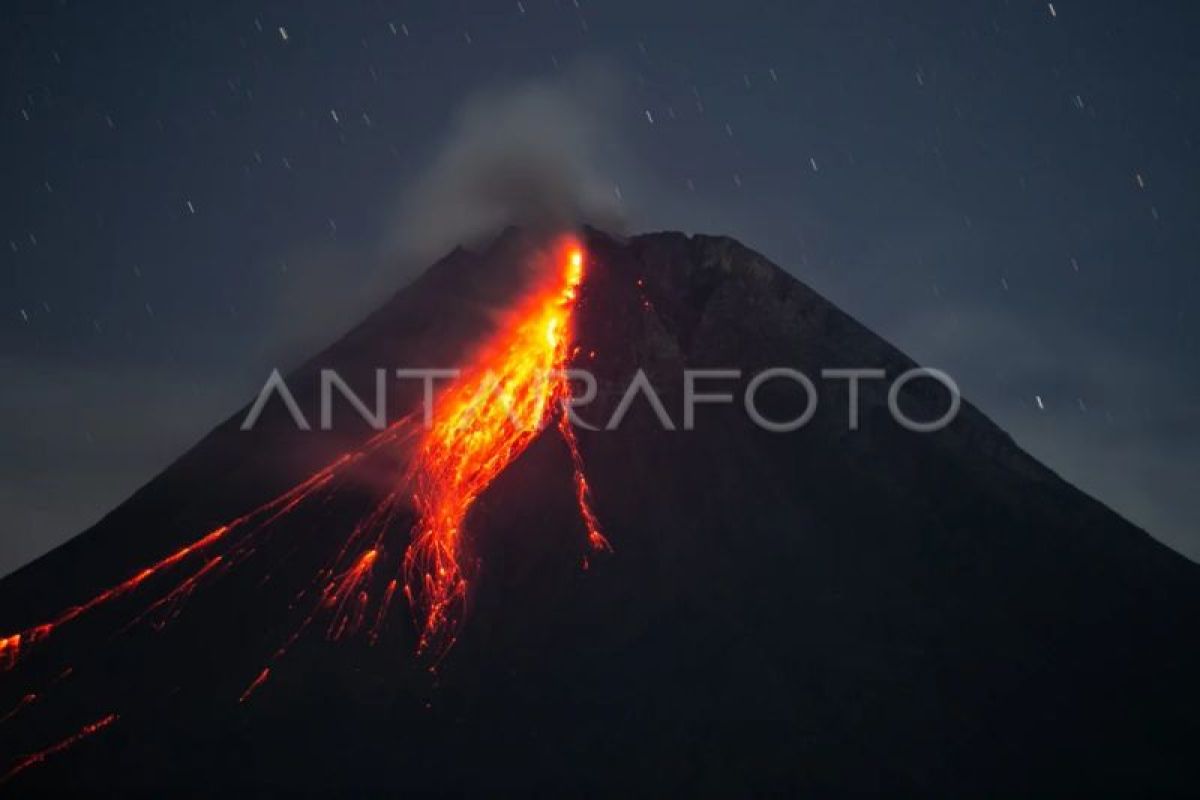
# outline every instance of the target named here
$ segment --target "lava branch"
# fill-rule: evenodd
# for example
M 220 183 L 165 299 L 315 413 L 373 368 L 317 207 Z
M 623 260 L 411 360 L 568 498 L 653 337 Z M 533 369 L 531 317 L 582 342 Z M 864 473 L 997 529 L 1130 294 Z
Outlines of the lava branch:
M 335 556 L 294 599 L 293 604 L 298 604 L 305 596 L 319 587 L 316 600 L 300 622 L 275 650 L 263 668 L 239 698 L 239 703 L 245 703 L 267 680 L 272 673 L 272 667 L 287 656 L 292 647 L 324 611 L 332 616 L 326 630 L 326 639 L 336 642 L 347 634 L 357 633 L 364 626 L 370 601 L 369 586 L 377 561 L 383 554 L 383 540 L 401 509 L 399 493 L 393 490 L 356 524 Z M 369 642 L 375 645 L 381 631 L 396 588 L 394 579 L 389 582 L 369 627 Z M 353 546 L 371 537 L 371 544 L 359 551 L 349 566 L 343 567 Z
M 463 534 L 466 518 L 476 500 L 562 410 L 556 425 L 570 452 L 576 500 L 592 551 L 610 549 L 593 510 L 579 446 L 566 409 L 571 396 L 566 370 L 572 352 L 573 318 L 584 269 L 584 251 L 574 240 L 567 240 L 556 249 L 556 275 L 520 306 L 513 322 L 486 344 L 475 364 L 445 391 L 434 409 L 432 426 L 423 434 L 404 481 L 357 522 L 326 569 L 319 571 L 313 583 L 323 586 L 314 607 L 270 659 L 278 662 L 322 611 L 330 616 L 325 636 L 332 641 L 365 629 L 372 645 L 378 639 L 394 596 L 402 584 L 418 629 L 417 654 L 432 656 L 434 666 L 453 644 L 465 609 L 469 578 L 464 572 Z M 397 443 L 415 431 L 410 415 L 370 438 L 359 450 L 346 454 L 271 501 L 207 533 L 128 578 L 42 624 L 0 638 L 0 670 L 14 666 L 32 643 L 44 641 L 58 628 L 115 599 L 131 594 L 152 578 L 225 542 L 236 529 L 240 534 L 231 545 L 208 555 L 193 570 L 155 599 L 122 630 L 162 611 L 162 624 L 172 619 L 202 581 L 231 568 L 255 551 L 258 535 L 322 490 L 330 489 L 349 467 L 384 445 Z M 401 510 L 402 489 L 411 489 L 418 520 L 402 562 L 401 575 L 389 580 L 374 605 L 371 601 L 372 585 L 384 553 L 383 542 Z M 119 716 L 113 712 L 49 747 L 16 761 L 0 783 L 114 724 Z M 262 668 L 237 700 L 244 704 L 273 674 L 270 664 Z M 5 721 L 39 700 L 40 694 L 28 693 L 0 721 Z
M 78 743 L 99 733 L 114 723 L 119 719 L 119 714 L 111 713 L 95 721 L 84 726 L 73 734 L 41 750 L 21 758 L 12 765 L 7 772 L 0 776 L 0 784 L 5 783 L 20 773 L 31 767 L 41 764 L 49 758 L 69 749 Z
M 563 391 L 563 409 L 558 426 L 571 455 L 573 471 L 573 480 L 578 508 L 585 525 L 590 548 L 594 551 L 611 551 L 611 546 L 601 531 L 599 521 L 591 506 L 591 490 L 586 477 L 582 457 L 575 432 L 571 424 L 566 404 L 569 394 L 569 389 L 564 380 Z M 586 554 L 581 564 L 586 571 L 590 562 Z
M 576 241 L 568 240 L 558 246 L 555 260 L 561 265 L 555 280 L 533 294 L 511 325 L 500 331 L 481 351 L 480 357 L 440 398 L 434 409 L 433 423 L 419 447 L 412 467 L 415 505 L 420 516 L 404 560 L 405 591 L 419 631 L 417 653 L 432 655 L 435 662 L 453 645 L 464 612 L 469 578 L 464 574 L 463 531 L 468 512 L 482 492 L 519 456 L 552 418 L 556 406 L 570 398 L 566 372 L 573 335 L 573 315 L 584 273 L 584 252 Z M 576 440 L 565 412 L 558 426 L 571 451 L 577 498 L 592 547 L 608 547 L 589 502 L 590 496 Z
M 397 440 L 411 425 L 411 417 L 405 417 L 374 436 L 361 449 L 343 455 L 278 496 L 239 517 L 217 527 L 158 561 L 140 570 L 125 580 L 102 591 L 83 602 L 68 608 L 50 620 L 0 638 L 0 672 L 14 667 L 31 646 L 44 641 L 59 629 L 101 606 L 134 592 L 149 580 L 225 540 L 235 531 L 250 526 L 249 534 L 266 529 L 329 484 L 348 467 L 379 447 Z M 184 579 L 133 620 L 131 626 L 157 608 L 180 601 L 193 591 L 198 581 L 222 563 L 219 556 L 203 563 L 199 569 Z M 244 541 L 229 555 L 231 561 L 243 555 Z
M 58 628 L 111 601 L 134 592 L 149 579 L 187 560 L 194 555 L 211 549 L 236 529 L 247 527 L 246 534 L 223 554 L 212 555 L 121 628 L 121 633 L 161 610 L 165 611 L 165 618 L 154 625 L 158 629 L 178 613 L 181 605 L 196 589 L 202 580 L 246 558 L 254 550 L 253 537 L 271 526 L 321 490 L 326 489 L 353 464 L 383 446 L 398 443 L 413 432 L 411 414 L 371 437 L 359 450 L 345 454 L 272 500 L 217 528 L 83 603 L 69 608 L 50 621 L 9 636 L 0 637 L 0 670 L 13 667 L 32 643 L 43 641 Z M 116 721 L 119 715 L 113 713 L 83 728 L 48 748 L 18 759 L 0 779 L 1 783 L 96 734 Z M 392 491 L 376 511 L 354 529 L 338 558 L 364 529 L 380 523 L 379 515 L 384 515 L 383 528 L 394 514 L 396 493 Z M 42 693 L 29 692 L 9 711 L 0 717 L 1 725 L 41 699 Z M 267 680 L 271 669 L 265 668 L 238 700 L 242 703 Z M 69 666 L 50 685 L 64 680 L 73 670 Z M 336 603 L 336 589 L 332 584 L 327 593 L 333 592 Z M 361 603 L 365 606 L 365 594 L 360 592 Z

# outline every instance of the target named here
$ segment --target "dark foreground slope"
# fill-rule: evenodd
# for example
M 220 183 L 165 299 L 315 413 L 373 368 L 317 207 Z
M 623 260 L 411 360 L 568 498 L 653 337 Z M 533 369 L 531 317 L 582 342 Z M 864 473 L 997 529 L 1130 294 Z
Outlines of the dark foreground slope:
M 412 659 L 413 633 L 402 608 L 373 647 L 363 636 L 331 643 L 310 630 L 245 704 L 236 700 L 296 622 L 288 603 L 366 501 L 399 466 L 379 458 L 358 490 L 292 516 L 240 567 L 186 600 L 171 624 L 118 630 L 146 604 L 136 596 L 90 616 L 0 678 L 4 708 L 73 667 L 36 702 L 0 725 L 0 754 L 10 761 L 110 712 L 121 716 L 110 728 L 16 777 L 7 788 L 232 789 L 513 789 L 736 793 L 752 790 L 1196 790 L 1200 780 L 1192 750 L 1200 732 L 1200 570 L 1031 459 L 968 404 L 949 428 L 932 436 L 906 432 L 890 419 L 883 381 L 863 385 L 860 430 L 846 430 L 846 383 L 817 380 L 822 367 L 881 367 L 892 377 L 912 365 L 907 358 L 763 258 L 728 239 L 657 234 L 621 241 L 590 233 L 590 268 L 579 317 L 580 359 L 601 377 L 600 399 L 580 415 L 602 423 L 634 370 L 645 369 L 680 427 L 683 367 L 796 367 L 815 379 L 822 398 L 813 422 L 795 433 L 773 434 L 753 426 L 739 406 L 700 406 L 694 431 L 664 431 L 644 404 L 637 404 L 617 432 L 578 432 L 596 507 L 615 552 L 579 569 L 581 527 L 572 496 L 569 456 L 558 437 L 544 434 L 488 490 L 469 521 L 480 573 L 462 637 L 434 680 Z M 366 433 L 298 433 L 277 413 L 252 434 L 226 423 L 92 530 L 0 584 L 0 631 L 21 629 L 131 574 L 212 526 L 270 498 Z M 313 397 L 312 370 L 328 364 L 345 371 L 450 363 L 491 323 L 522 260 L 523 238 L 509 233 L 482 256 L 457 251 L 296 375 L 297 396 Z M 945 398 L 916 384 L 901 400 L 914 415 L 936 416 Z M 775 383 L 761 393 L 763 411 L 786 417 L 799 401 Z

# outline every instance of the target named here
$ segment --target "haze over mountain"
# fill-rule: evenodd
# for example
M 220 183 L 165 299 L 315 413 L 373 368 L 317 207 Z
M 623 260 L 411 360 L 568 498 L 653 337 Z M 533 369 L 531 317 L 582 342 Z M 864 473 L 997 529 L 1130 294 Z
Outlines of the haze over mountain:
M 309 607 L 298 598 L 375 498 L 393 488 L 408 455 L 402 446 L 373 452 L 327 497 L 298 505 L 247 551 L 220 541 L 213 580 L 172 595 L 180 577 L 203 567 L 211 554 L 192 554 L 29 649 L 0 677 L 2 768 L 104 719 L 103 726 L 10 778 L 20 789 L 329 789 L 739 792 L 776 790 L 957 792 L 1194 790 L 1200 663 L 1200 569 L 1044 468 L 966 401 L 950 427 L 931 435 L 906 431 L 888 413 L 886 381 L 861 384 L 859 430 L 847 429 L 847 383 L 816 380 L 820 401 L 811 423 L 791 434 L 770 433 L 753 424 L 738 404 L 699 406 L 695 430 L 665 430 L 647 403 L 635 403 L 617 431 L 576 430 L 596 513 L 613 548 L 580 566 L 582 527 L 574 494 L 571 452 L 549 428 L 483 494 L 466 522 L 474 577 L 464 625 L 434 677 L 414 654 L 417 634 L 401 602 L 380 623 L 345 636 L 324 612 L 275 660 Z M 684 368 L 796 368 L 815 378 L 826 367 L 875 367 L 895 377 L 914 362 L 757 253 L 728 238 L 658 233 L 623 239 L 587 230 L 588 269 L 576 315 L 577 363 L 595 371 L 601 391 L 580 415 L 596 423 L 609 417 L 631 375 L 642 368 L 680 426 Z M 277 402 L 251 432 L 238 412 L 93 528 L 0 583 L 0 632 L 27 631 L 300 483 L 373 433 L 346 407 L 331 431 L 300 431 Z M 522 288 L 535 236 L 511 229 L 480 254 L 456 249 L 340 340 L 290 374 L 287 382 L 312 419 L 323 366 L 370 387 L 373 369 L 456 364 L 497 325 Z M 914 382 L 900 400 L 914 418 L 935 418 L 945 406 L 945 392 Z M 795 415 L 796 393 L 773 383 L 759 394 L 768 417 Z M 372 619 L 394 570 L 378 568 L 361 583 Z M 391 415 L 418 406 L 420 385 L 395 383 Z M 391 536 L 402 543 L 416 518 L 410 507 L 390 521 Z M 394 567 L 403 549 L 389 543 L 379 558 Z

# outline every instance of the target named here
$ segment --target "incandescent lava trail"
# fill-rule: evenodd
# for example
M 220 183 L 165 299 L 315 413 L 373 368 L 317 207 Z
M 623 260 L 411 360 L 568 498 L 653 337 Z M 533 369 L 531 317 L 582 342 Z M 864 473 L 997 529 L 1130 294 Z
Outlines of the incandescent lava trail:
M 405 480 L 419 517 L 403 560 L 404 591 L 416 619 L 419 651 L 442 655 L 453 642 L 456 625 L 461 621 L 467 586 L 462 564 L 463 527 L 470 507 L 491 483 L 530 443 L 562 408 L 556 427 L 566 442 L 571 458 L 576 498 L 592 550 L 609 548 L 593 511 L 579 447 L 565 408 L 571 396 L 566 367 L 575 350 L 573 320 L 585 267 L 585 251 L 574 237 L 564 237 L 539 259 L 545 274 L 509 318 L 510 322 L 479 349 L 476 359 L 436 401 L 432 424 L 418 443 Z M 38 625 L 0 637 L 0 671 L 14 667 L 30 645 L 43 642 L 56 631 L 102 605 L 131 594 L 156 577 L 229 540 L 237 530 L 242 539 L 221 554 L 211 555 L 147 606 L 131 625 L 158 609 L 175 607 L 203 581 L 241 560 L 254 550 L 253 537 L 318 493 L 333 490 L 333 482 L 372 451 L 402 443 L 415 430 L 410 414 L 269 502 L 210 531 L 122 581 Z M 399 486 L 351 530 L 331 564 L 338 565 L 370 530 L 376 533 L 368 551 L 356 553 L 357 565 L 325 586 L 323 607 L 334 609 L 331 638 L 360 627 L 366 613 L 366 585 L 380 544 L 397 512 Z M 376 637 L 397 585 L 390 581 L 370 629 Z M 323 577 L 334 576 L 334 566 Z
M 540 278 L 507 318 L 508 322 L 478 349 L 475 359 L 437 399 L 429 427 L 421 432 L 410 413 L 272 500 L 214 529 L 43 623 L 0 637 L 0 672 L 16 667 L 33 645 L 43 645 L 57 630 L 118 599 L 139 594 L 146 604 L 118 634 L 148 619 L 158 629 L 174 618 L 198 587 L 248 559 L 256 551 L 266 532 L 305 503 L 334 494 L 375 451 L 403 446 L 411 458 L 400 480 L 360 518 L 347 521 L 348 531 L 335 543 L 333 559 L 314 577 L 315 606 L 237 698 L 243 704 L 274 674 L 274 665 L 319 616 L 325 621 L 326 638 L 333 641 L 364 631 L 372 644 L 378 639 L 395 594 L 403 587 L 415 621 L 418 652 L 436 664 L 454 643 L 469 591 L 463 530 L 470 510 L 479 497 L 551 422 L 563 438 L 570 456 L 574 492 L 591 551 L 609 548 L 595 515 L 578 443 L 567 411 L 572 394 L 566 370 L 575 351 L 574 320 L 586 263 L 583 247 L 573 237 L 564 237 L 537 258 Z M 16 760 L 0 778 L 0 783 L 97 734 L 118 720 L 115 712 L 91 722 L 51 746 Z M 395 530 L 410 492 L 417 518 L 400 565 L 395 565 L 391 576 L 382 575 L 387 554 L 404 534 Z M 70 666 L 42 690 L 24 693 L 13 709 L 0 716 L 1 724 L 39 703 L 45 690 L 63 681 L 74 669 Z
M 212 548 L 236 530 L 253 523 L 256 530 L 261 530 L 292 511 L 302 502 L 327 485 L 339 471 L 360 458 L 361 452 L 344 455 L 274 499 L 231 521 L 217 527 L 158 561 L 143 568 L 125 580 L 100 592 L 83 602 L 68 608 L 52 619 L 19 632 L 0 637 L 0 670 L 14 667 L 26 648 L 48 638 L 59 629 L 91 611 L 112 601 L 132 593 L 149 580 L 176 566 L 193 555 Z M 210 562 L 201 568 L 200 576 L 216 565 Z
M 48 759 L 69 749 L 78 743 L 99 733 L 120 719 L 117 713 L 110 713 L 92 723 L 85 725 L 73 734 L 50 746 L 21 758 L 12 765 L 0 778 L 0 784 L 6 783 L 12 778 L 29 768 L 43 763 Z
M 432 425 L 419 444 L 412 467 L 415 504 L 420 517 L 404 560 L 405 590 L 419 630 L 418 651 L 438 658 L 453 644 L 466 600 L 468 575 L 464 574 L 463 531 L 468 512 L 481 493 L 533 440 L 561 408 L 559 428 L 571 451 L 578 504 L 587 529 L 590 546 L 600 550 L 608 547 L 590 507 L 589 492 L 573 430 L 565 414 L 570 392 L 566 369 L 573 350 L 573 319 L 584 274 L 585 252 L 576 239 L 567 236 L 551 249 L 550 275 L 519 308 L 512 321 L 483 346 L 473 364 L 442 394 L 434 408 Z

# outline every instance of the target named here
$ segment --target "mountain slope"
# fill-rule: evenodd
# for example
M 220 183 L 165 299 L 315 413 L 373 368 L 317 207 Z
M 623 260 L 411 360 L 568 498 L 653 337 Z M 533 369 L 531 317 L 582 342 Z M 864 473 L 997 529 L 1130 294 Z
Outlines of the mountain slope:
M 1200 659 L 1200 570 L 1041 466 L 969 404 L 938 434 L 908 433 L 890 418 L 883 380 L 862 384 L 860 430 L 848 431 L 846 382 L 817 380 L 824 367 L 880 367 L 893 377 L 914 363 L 760 255 L 729 239 L 664 233 L 619 240 L 591 230 L 585 235 L 590 264 L 576 319 L 579 357 L 600 381 L 599 398 L 579 415 L 602 424 L 635 371 L 644 368 L 679 428 L 684 368 L 796 368 L 815 379 L 821 400 L 812 422 L 794 433 L 769 433 L 752 424 L 739 404 L 698 406 L 695 431 L 664 430 L 645 402 L 635 403 L 619 430 L 577 432 L 598 516 L 614 549 L 580 568 L 581 524 L 573 495 L 570 452 L 546 431 L 489 488 L 468 518 L 470 550 L 479 567 L 461 637 L 433 678 L 412 654 L 416 637 L 401 603 L 378 633 L 327 641 L 324 620 L 311 626 L 278 662 L 270 658 L 305 614 L 297 593 L 403 465 L 403 448 L 374 454 L 342 492 L 289 514 L 234 569 L 119 633 L 171 581 L 161 577 L 77 621 L 0 677 L 1 711 L 35 688 L 37 699 L 0 725 L 0 754 L 11 760 L 114 713 L 115 723 L 13 778 L 12 786 L 157 789 L 187 787 L 608 790 L 722 792 L 775 789 L 954 791 L 1194 789 Z M 254 432 L 242 432 L 237 414 L 90 531 L 0 583 L 0 630 L 26 630 L 294 485 L 371 433 L 347 414 L 331 432 L 299 432 L 276 404 Z M 367 382 L 374 368 L 456 364 L 518 294 L 532 237 L 510 230 L 481 256 L 457 250 L 287 381 L 298 398 L 315 398 L 315 370 L 327 365 Z M 914 417 L 936 418 L 946 399 L 918 382 L 900 400 Z M 759 396 L 768 417 L 795 415 L 796 394 L 771 383 Z M 393 411 L 416 407 L 421 387 L 393 383 Z M 401 533 L 416 520 L 410 508 L 392 522 Z M 238 702 L 268 662 L 270 677 Z

